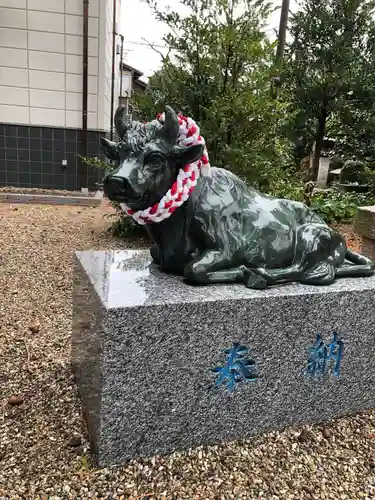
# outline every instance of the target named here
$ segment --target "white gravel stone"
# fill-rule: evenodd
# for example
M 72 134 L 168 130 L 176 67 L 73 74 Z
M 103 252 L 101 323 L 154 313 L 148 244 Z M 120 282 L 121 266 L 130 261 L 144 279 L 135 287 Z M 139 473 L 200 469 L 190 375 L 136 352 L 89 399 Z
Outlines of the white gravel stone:
M 125 244 L 110 237 L 106 230 L 108 223 L 99 208 L 39 206 L 0 204 L 0 498 L 15 500 L 22 499 L 96 499 L 253 500 L 257 499 L 282 500 L 327 499 L 342 500 L 375 499 L 375 411 L 326 423 L 331 435 L 330 439 L 324 438 L 321 426 L 288 429 L 282 433 L 272 432 L 247 441 L 225 444 L 131 462 L 125 467 L 99 470 L 94 467 L 77 394 L 70 367 L 70 345 L 72 302 L 72 255 L 74 250 L 118 248 Z M 6 399 L 14 394 L 23 398 L 22 404 L 9 406 Z M 68 446 L 75 435 L 81 436 L 82 444 L 76 447 Z M 37 334 L 30 331 L 30 325 L 41 325 Z M 303 429 L 304 437 L 298 440 Z

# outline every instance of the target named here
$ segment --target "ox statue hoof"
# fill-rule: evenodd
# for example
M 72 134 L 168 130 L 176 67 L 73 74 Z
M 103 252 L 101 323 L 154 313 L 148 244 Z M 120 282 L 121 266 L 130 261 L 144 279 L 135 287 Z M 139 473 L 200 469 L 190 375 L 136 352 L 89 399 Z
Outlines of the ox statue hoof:
M 265 278 L 264 278 L 254 270 L 250 269 L 246 269 L 244 272 L 244 278 L 245 284 L 248 288 L 255 289 L 263 289 L 267 288 L 268 284 Z

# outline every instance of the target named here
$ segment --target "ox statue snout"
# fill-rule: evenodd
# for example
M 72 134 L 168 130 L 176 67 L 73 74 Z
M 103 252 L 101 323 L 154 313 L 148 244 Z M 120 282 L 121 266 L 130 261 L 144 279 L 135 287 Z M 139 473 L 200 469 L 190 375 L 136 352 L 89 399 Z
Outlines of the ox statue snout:
M 104 178 L 103 183 L 103 189 L 105 194 L 109 199 L 125 203 L 129 201 L 134 200 L 139 197 L 135 191 L 129 179 L 126 177 L 114 174 L 109 174 Z
M 125 196 L 127 192 L 128 188 L 128 183 L 127 179 L 114 175 L 108 175 L 104 180 L 104 184 L 103 186 L 105 195 L 110 198 L 120 195 Z

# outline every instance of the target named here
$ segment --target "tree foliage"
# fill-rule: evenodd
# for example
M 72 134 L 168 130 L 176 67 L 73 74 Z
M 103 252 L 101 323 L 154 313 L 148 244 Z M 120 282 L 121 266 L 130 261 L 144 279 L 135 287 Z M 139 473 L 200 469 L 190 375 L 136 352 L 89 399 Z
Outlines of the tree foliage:
M 332 137 L 335 137 L 336 142 L 335 149 L 337 154 L 344 158 L 349 159 L 365 161 L 370 165 L 375 166 L 375 101 L 373 97 L 360 100 L 357 104 L 355 101 L 349 103 L 338 111 L 331 121 L 330 128 Z
M 266 37 L 263 27 L 271 11 L 271 5 L 264 0 L 179 0 L 186 13 L 180 14 L 174 10 L 163 10 L 155 0 L 146 0 L 153 11 L 157 20 L 164 23 L 169 29 L 164 41 L 169 50 L 168 55 L 162 57 L 162 68 L 151 77 L 149 89 L 143 96 L 139 96 L 136 103 L 138 113 L 147 121 L 167 104 L 195 119 L 199 124 L 207 143 L 212 164 L 230 168 L 264 189 L 275 178 L 282 167 L 290 165 L 291 160 L 289 142 L 279 133 L 288 110 L 288 104 L 273 97 L 272 84 L 275 75 L 274 60 L 274 44 Z
M 291 18 L 290 31 L 292 39 L 288 50 L 286 68 L 284 76 L 289 95 L 296 109 L 296 114 L 293 120 L 293 129 L 303 134 L 306 142 L 316 142 L 313 177 L 317 176 L 319 156 L 324 136 L 328 134 L 346 135 L 352 131 L 354 135 L 360 136 L 364 124 L 368 119 L 369 103 L 372 114 L 374 107 L 375 31 L 373 19 L 374 5 L 373 0 L 302 0 L 296 14 Z

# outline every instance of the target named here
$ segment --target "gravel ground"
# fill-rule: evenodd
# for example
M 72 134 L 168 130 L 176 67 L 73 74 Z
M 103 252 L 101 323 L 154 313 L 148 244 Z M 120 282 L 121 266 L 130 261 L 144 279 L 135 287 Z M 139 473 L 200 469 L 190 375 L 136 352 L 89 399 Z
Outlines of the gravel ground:
M 286 500 L 320 499 L 349 500 L 375 498 L 375 412 L 329 422 L 324 426 L 290 428 L 283 432 L 273 432 L 244 442 L 200 448 L 188 452 L 132 462 L 121 468 L 96 469 L 93 465 L 76 390 L 70 371 L 71 296 L 72 290 L 72 250 L 91 248 L 115 248 L 121 245 L 106 233 L 101 209 L 0 204 L 1 277 L 0 292 L 5 299 L 0 305 L 0 498 L 19 499 L 168 499 L 185 500 L 274 499 Z
M 334 227 L 334 228 L 343 234 L 347 242 L 348 247 L 349 247 L 354 251 L 360 252 L 361 251 L 362 243 L 362 239 L 354 230 L 352 225 L 349 225 L 337 224 L 332 226 Z

